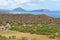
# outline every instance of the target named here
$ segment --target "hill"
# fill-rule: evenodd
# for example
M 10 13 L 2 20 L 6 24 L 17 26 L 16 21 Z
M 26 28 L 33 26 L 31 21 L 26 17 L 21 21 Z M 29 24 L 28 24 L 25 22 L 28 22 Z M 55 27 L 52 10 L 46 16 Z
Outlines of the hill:
M 14 9 L 13 10 L 13 11 L 18 12 L 25 12 L 27 11 L 22 8 L 16 8 Z
M 37 10 L 33 10 L 29 12 L 49 12 L 51 10 L 45 9 L 39 9 Z
M 42 9 L 30 10 L 29 11 L 19 7 L 17 8 L 16 8 L 12 10 L 4 9 L 0 9 L 0 14 L 21 14 L 19 13 L 26 14 L 26 13 L 29 14 L 27 13 L 34 14 L 42 14 L 42 13 L 53 17 L 60 18 L 60 11 L 53 11 L 46 9 Z
M 38 23 L 43 22 L 49 23 L 50 22 L 56 23 L 54 22 L 60 23 L 60 18 L 55 18 L 48 16 L 44 14 L 37 15 L 27 14 L 0 14 L 0 20 L 7 21 L 11 21 L 11 20 L 15 21 L 19 21 L 24 22 L 29 21 L 40 22 Z
M 0 9 L 0 14 L 9 14 L 7 13 L 12 12 L 12 10 L 2 9 Z

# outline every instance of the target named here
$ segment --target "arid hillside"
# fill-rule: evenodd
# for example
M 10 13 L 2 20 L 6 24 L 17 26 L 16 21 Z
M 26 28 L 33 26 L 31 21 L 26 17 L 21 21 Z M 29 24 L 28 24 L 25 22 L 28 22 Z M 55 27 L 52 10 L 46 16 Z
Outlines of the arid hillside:
M 0 40 L 6 40 L 4 39 L 9 40 L 60 40 L 60 18 L 54 18 L 50 16 L 43 14 L 36 15 L 30 14 L 0 14 L 0 33 L 1 37 L 0 35 Z
M 42 22 L 51 23 L 49 22 L 54 23 L 60 23 L 60 19 L 59 18 L 55 18 L 48 16 L 44 14 L 37 15 L 27 14 L 0 14 L 0 20 L 7 21 L 12 21 L 10 20 L 17 21 L 25 22 L 28 21 L 33 21 L 37 22 L 35 21 L 40 22 Z

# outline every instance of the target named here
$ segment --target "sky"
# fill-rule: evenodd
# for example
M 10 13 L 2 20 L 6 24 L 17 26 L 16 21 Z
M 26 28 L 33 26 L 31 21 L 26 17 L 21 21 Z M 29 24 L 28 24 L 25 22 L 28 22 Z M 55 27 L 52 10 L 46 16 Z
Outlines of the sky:
M 20 7 L 26 10 L 31 10 L 42 9 L 46 9 L 58 11 L 60 10 L 60 0 L 0 0 L 0 9 L 8 9 L 12 10 L 12 9 Z

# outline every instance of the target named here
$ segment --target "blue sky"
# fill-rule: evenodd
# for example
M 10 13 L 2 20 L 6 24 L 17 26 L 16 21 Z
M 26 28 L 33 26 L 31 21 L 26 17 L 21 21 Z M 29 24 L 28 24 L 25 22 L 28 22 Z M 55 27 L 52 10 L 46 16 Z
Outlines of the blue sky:
M 60 10 L 60 0 L 0 0 L 0 9 L 11 9 L 11 10 L 18 7 L 22 7 L 23 9 L 30 10 L 43 9 L 55 10 L 56 11 Z

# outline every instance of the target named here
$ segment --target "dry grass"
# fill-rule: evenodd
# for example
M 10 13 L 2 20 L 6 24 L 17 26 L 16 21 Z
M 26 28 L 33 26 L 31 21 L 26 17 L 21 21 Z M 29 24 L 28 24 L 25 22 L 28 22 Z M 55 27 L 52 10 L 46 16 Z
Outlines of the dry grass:
M 4 32 L 0 32 L 0 35 L 4 36 L 8 38 L 10 37 L 8 36 L 16 36 L 16 39 L 13 40 L 17 40 L 19 39 L 19 40 L 23 37 L 25 37 L 29 40 L 34 39 L 32 38 L 36 38 L 36 40 L 58 40 L 56 39 L 48 39 L 50 38 L 46 35 L 40 35 L 27 33 L 23 33 L 15 31 L 9 31 L 11 30 Z M 12 40 L 14 39 L 10 39 Z

